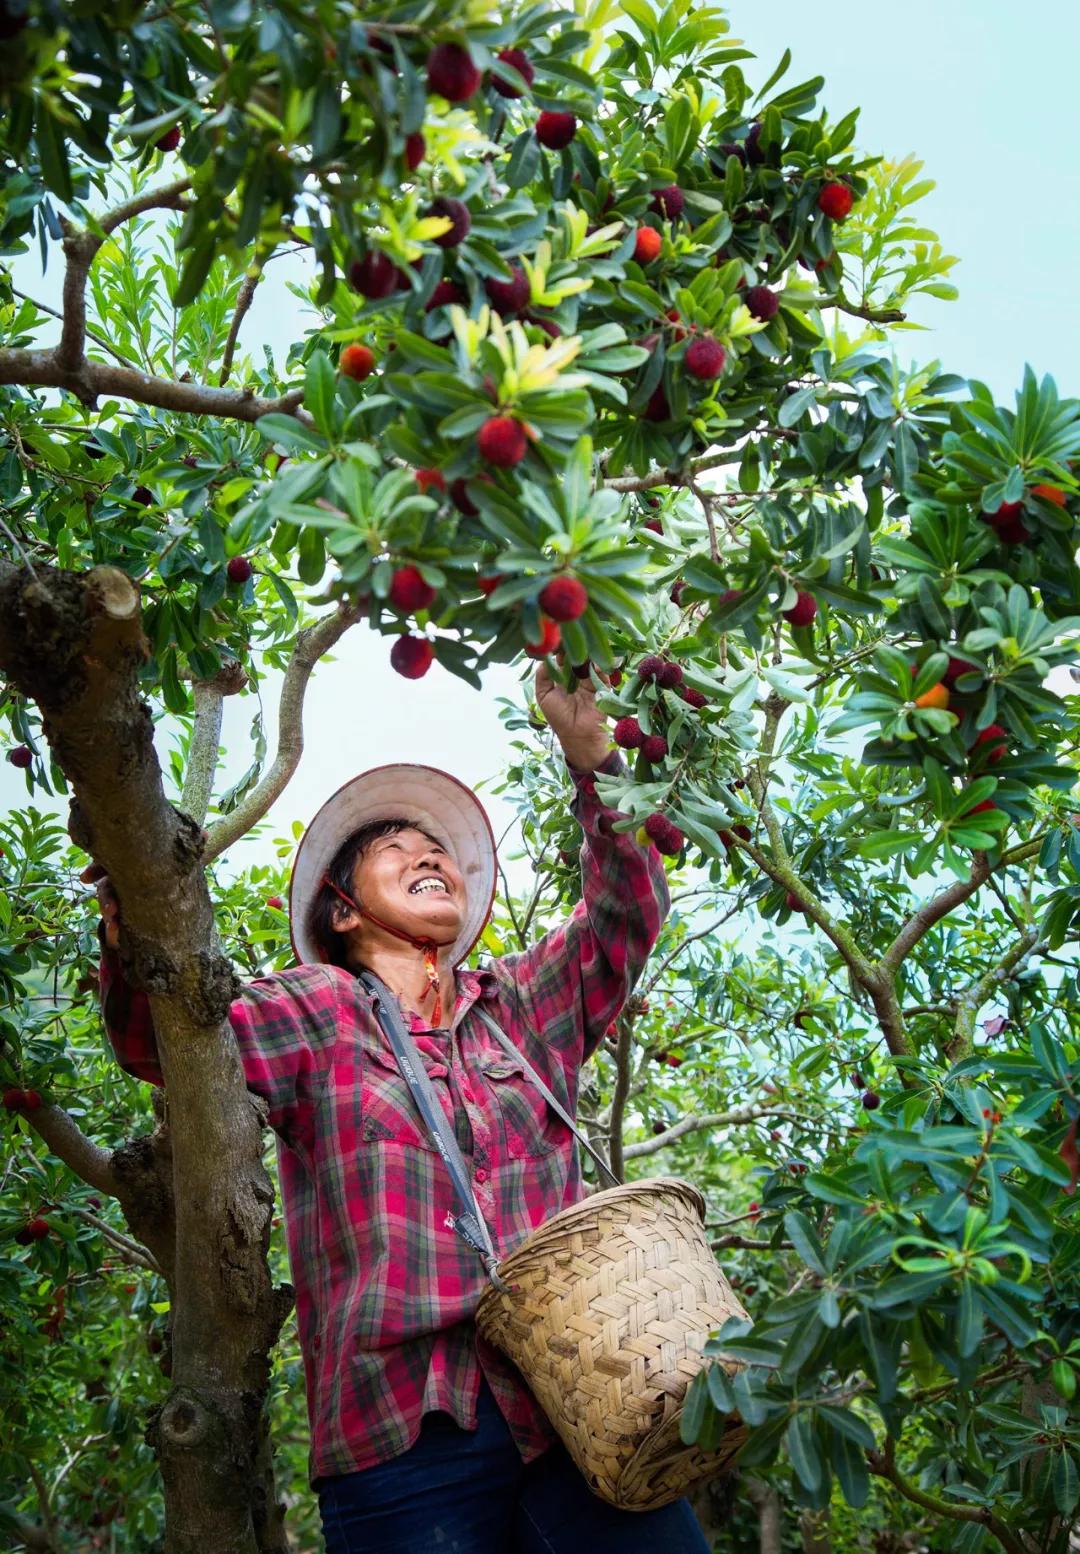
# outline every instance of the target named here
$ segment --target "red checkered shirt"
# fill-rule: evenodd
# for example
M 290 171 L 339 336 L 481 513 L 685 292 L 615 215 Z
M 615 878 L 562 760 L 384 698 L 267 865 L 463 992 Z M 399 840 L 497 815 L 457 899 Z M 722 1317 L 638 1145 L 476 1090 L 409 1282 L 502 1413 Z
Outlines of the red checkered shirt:
M 478 1256 L 451 1228 L 456 1205 L 449 1176 L 419 1117 L 362 987 L 340 967 L 305 965 L 249 983 L 230 1010 L 248 1087 L 266 1100 L 274 1130 L 310 1422 L 309 1481 L 353 1472 L 401 1454 L 415 1442 L 424 1412 L 444 1409 L 463 1427 L 473 1430 L 482 1369 L 526 1463 L 555 1440 L 547 1418 L 511 1363 L 477 1334 L 472 1317 L 487 1280 Z M 596 1049 L 646 963 L 670 904 L 663 864 L 655 848 L 609 830 L 614 813 L 599 802 L 590 775 L 571 770 L 576 789 L 572 808 L 585 833 L 581 855 L 583 896 L 568 920 L 522 953 L 501 956 L 480 972 L 457 972 L 457 999 L 449 1029 L 432 1030 L 419 1015 L 410 1021 L 423 1061 L 464 1156 L 497 1253 L 504 1257 L 543 1221 L 585 1196 L 575 1138 L 473 1011 L 478 1000 L 530 1061 L 569 1113 L 575 1115 L 579 1070 Z M 114 952 L 104 952 L 101 975 L 106 1027 L 123 1070 L 156 1084 L 163 1083 L 147 999 L 124 985 Z M 596 771 L 626 770 L 616 751 Z

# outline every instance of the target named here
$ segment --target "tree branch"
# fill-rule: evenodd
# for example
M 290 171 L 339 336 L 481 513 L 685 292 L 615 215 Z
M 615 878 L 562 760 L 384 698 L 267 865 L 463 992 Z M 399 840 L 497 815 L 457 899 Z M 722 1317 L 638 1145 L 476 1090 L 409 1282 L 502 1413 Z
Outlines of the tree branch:
M 866 1452 L 868 1466 L 871 1472 L 889 1481 L 904 1498 L 935 1515 L 948 1520 L 977 1523 L 984 1526 L 999 1542 L 1008 1554 L 1029 1554 L 1020 1540 L 989 1508 L 966 1505 L 947 1501 L 931 1495 L 920 1489 L 900 1472 L 895 1463 L 895 1441 L 889 1437 L 883 1453 Z
M 261 263 L 255 262 L 247 272 L 238 293 L 236 306 L 223 354 L 219 385 L 224 386 L 227 382 L 231 369 L 241 325 L 245 316 L 251 305 L 255 291 L 263 272 Z
M 745 1125 L 763 1118 L 799 1120 L 799 1114 L 769 1106 L 753 1105 L 724 1112 L 685 1118 L 651 1139 L 625 1146 L 623 1153 L 626 1160 L 648 1156 L 670 1145 L 685 1136 L 708 1128 Z
M 991 872 L 986 853 L 975 853 L 969 880 L 955 882 L 918 909 L 902 928 L 879 962 L 880 968 L 889 975 L 893 974 L 922 937 L 939 921 L 977 892 Z
M 77 372 L 84 360 L 86 329 L 85 291 L 90 266 L 108 235 L 124 222 L 151 209 L 164 208 L 177 209 L 180 195 L 190 187 L 191 179 L 186 177 L 167 185 L 145 191 L 106 214 L 96 225 L 97 229 L 75 229 L 68 225 L 62 244 L 66 259 L 63 293 L 63 317 L 61 339 L 53 354 L 59 370 L 68 374 Z
M 872 323 L 889 323 L 905 321 L 907 315 L 899 309 L 873 309 L 863 305 L 850 302 L 842 294 L 838 293 L 833 296 L 819 298 L 819 307 L 833 308 L 846 314 L 861 318 Z
M 338 610 L 299 632 L 284 677 L 279 705 L 277 751 L 270 769 L 252 791 L 236 808 L 216 822 L 209 830 L 204 852 L 207 863 L 215 858 L 263 817 L 287 785 L 297 767 L 303 748 L 303 708 L 307 685 L 314 666 L 359 618 L 358 607 L 342 605 Z
M 82 1132 L 66 1110 L 54 1104 L 46 1104 L 31 1112 L 23 1113 L 24 1119 L 36 1132 L 51 1152 L 59 1159 L 79 1178 L 103 1193 L 113 1196 L 117 1196 L 118 1186 L 111 1162 L 111 1153 L 97 1145 Z
M 149 1249 L 128 1238 L 91 1211 L 73 1207 L 71 1211 L 90 1222 L 114 1248 L 123 1254 L 125 1261 L 131 1264 L 140 1266 L 157 1275 L 164 1276 L 164 1271 L 158 1263 Z
M 195 707 L 194 722 L 179 807 L 201 826 L 205 819 L 212 791 L 218 756 L 224 697 L 242 690 L 247 680 L 246 673 L 236 660 L 229 660 L 211 681 L 194 681 L 193 692 Z
M 137 370 L 83 361 L 74 369 L 66 369 L 57 358 L 57 351 L 37 351 L 22 349 L 4 349 L 0 351 L 0 385 L 63 388 L 74 394 L 88 408 L 94 409 L 99 395 L 112 396 L 183 413 L 240 420 L 251 424 L 267 413 L 294 414 L 302 402 L 303 389 L 292 389 L 275 399 L 258 398 L 249 389 L 229 389 L 159 378 Z
M 138 370 L 130 359 L 117 350 L 107 337 L 86 325 L 86 335 L 124 366 Z M 64 316 L 62 312 L 12 287 L 12 295 L 29 302 L 38 310 L 62 321 Z
M 953 1033 L 945 1050 L 946 1056 L 954 1063 L 969 1054 L 973 1047 L 975 1022 L 979 1009 L 990 997 L 999 983 L 1006 981 L 1019 964 L 1035 950 L 1041 941 L 1038 927 L 1032 925 L 1027 928 L 995 965 L 974 981 L 956 997 Z

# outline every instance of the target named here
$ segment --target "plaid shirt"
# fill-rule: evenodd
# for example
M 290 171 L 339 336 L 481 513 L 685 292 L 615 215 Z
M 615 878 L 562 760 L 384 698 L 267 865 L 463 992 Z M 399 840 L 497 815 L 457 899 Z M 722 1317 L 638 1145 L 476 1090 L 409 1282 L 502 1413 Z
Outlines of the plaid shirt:
M 526 1463 L 556 1439 L 546 1417 L 510 1362 L 478 1336 L 472 1317 L 487 1280 L 478 1256 L 451 1228 L 455 1205 L 449 1175 L 425 1130 L 362 987 L 340 967 L 305 965 L 251 982 L 230 1009 L 248 1087 L 265 1098 L 274 1130 L 311 1430 L 309 1480 L 355 1472 L 406 1451 L 416 1440 L 424 1412 L 445 1409 L 463 1428 L 474 1429 L 481 1367 Z M 478 999 L 574 1116 L 580 1067 L 593 1053 L 639 977 L 669 907 L 664 867 L 655 848 L 609 830 L 613 812 L 600 803 L 590 776 L 570 769 L 576 786 L 573 810 L 583 828 L 583 897 L 567 921 L 522 953 L 505 955 L 480 972 L 457 972 L 457 1000 L 449 1029 L 432 1030 L 419 1015 L 411 1019 L 418 1049 L 464 1155 L 497 1255 L 505 1256 L 542 1222 L 585 1196 L 575 1138 L 473 1011 Z M 123 984 L 115 952 L 104 952 L 101 975 L 106 1027 L 122 1069 L 140 1078 L 162 1084 L 148 1000 Z M 625 771 L 615 751 L 596 770 Z

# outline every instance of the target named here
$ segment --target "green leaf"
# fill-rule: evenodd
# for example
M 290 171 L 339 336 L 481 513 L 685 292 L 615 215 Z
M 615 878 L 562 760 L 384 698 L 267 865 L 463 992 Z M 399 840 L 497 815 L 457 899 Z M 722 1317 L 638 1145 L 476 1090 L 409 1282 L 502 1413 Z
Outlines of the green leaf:
M 812 1415 L 806 1410 L 801 1409 L 792 1414 L 786 1430 L 786 1447 L 797 1477 L 806 1489 L 811 1492 L 818 1490 L 823 1482 L 825 1470 L 820 1447 L 814 1430 Z
M 827 1418 L 831 1428 L 830 1461 L 845 1499 L 856 1511 L 864 1506 L 869 1496 L 869 1474 L 863 1446 L 859 1442 L 835 1427 L 834 1410 L 829 1410 Z
M 783 401 L 777 416 L 778 424 L 784 428 L 791 428 L 799 421 L 812 404 L 816 402 L 816 387 L 803 387 Z
M 1055 1452 L 1052 1479 L 1055 1504 L 1060 1514 L 1064 1517 L 1070 1516 L 1080 1498 L 1080 1475 L 1078 1471 L 1077 1462 L 1068 1448 L 1062 1447 Z
M 708 1400 L 706 1374 L 700 1371 L 693 1379 L 686 1393 L 680 1418 L 680 1438 L 684 1445 L 691 1445 L 696 1442 L 701 1431 Z
M 814 1272 L 820 1275 L 826 1275 L 826 1266 L 819 1239 L 815 1230 L 808 1218 L 797 1210 L 789 1210 L 784 1217 L 785 1230 L 797 1253 Z
M 318 430 L 328 439 L 332 437 L 334 429 L 334 412 L 336 397 L 336 376 L 328 355 L 324 350 L 316 349 L 308 360 L 305 379 L 304 407 L 310 412 Z
M 513 190 L 523 187 L 534 180 L 539 169 L 541 155 L 534 129 L 530 128 L 520 133 L 514 143 L 504 175 L 509 188 Z

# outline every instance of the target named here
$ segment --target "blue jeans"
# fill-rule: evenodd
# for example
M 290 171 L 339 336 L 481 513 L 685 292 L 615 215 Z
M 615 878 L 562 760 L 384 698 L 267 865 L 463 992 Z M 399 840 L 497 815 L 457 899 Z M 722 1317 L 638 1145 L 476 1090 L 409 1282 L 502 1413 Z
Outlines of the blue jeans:
M 709 1546 L 686 1498 L 649 1512 L 620 1511 L 594 1495 L 559 1441 L 525 1466 L 486 1381 L 482 1380 L 478 1403 L 478 1429 L 463 1431 L 446 1412 L 426 1413 L 416 1444 L 401 1455 L 365 1470 L 322 1480 L 318 1490 L 326 1554 L 583 1554 L 710 1554 Z

